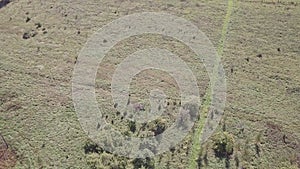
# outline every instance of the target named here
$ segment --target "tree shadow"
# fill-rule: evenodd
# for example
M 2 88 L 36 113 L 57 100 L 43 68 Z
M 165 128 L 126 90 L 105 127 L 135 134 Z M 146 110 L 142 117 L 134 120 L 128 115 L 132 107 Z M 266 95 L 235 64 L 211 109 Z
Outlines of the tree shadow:
M 228 155 L 225 159 L 225 168 L 228 169 L 230 168 L 230 159 Z
M 8 0 L 1 0 L 0 3 L 0 9 L 4 7 L 12 1 Z

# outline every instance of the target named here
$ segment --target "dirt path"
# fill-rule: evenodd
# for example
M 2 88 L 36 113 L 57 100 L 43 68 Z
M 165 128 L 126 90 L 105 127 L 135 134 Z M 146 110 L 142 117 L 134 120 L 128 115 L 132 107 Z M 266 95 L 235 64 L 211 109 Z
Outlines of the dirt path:
M 189 169 L 193 169 L 197 168 L 197 161 L 198 155 L 201 150 L 201 137 L 202 133 L 205 123 L 206 118 L 201 118 L 199 122 L 198 126 L 195 132 L 192 143 L 191 154 L 188 167 Z M 219 42 L 217 50 L 219 59 L 221 59 L 223 52 L 224 45 L 226 40 L 226 35 L 228 31 L 229 24 L 234 4 L 234 0 L 228 0 L 228 4 L 226 14 L 223 25 L 222 30 L 221 38 Z M 211 102 L 210 98 L 211 96 L 211 88 L 208 88 L 208 90 L 206 93 L 204 101 L 201 107 L 201 113 L 200 117 L 205 117 L 208 113 Z M 215 67 L 214 70 L 214 75 L 216 75 L 218 68 L 219 67 Z M 214 85 L 213 81 L 211 84 Z

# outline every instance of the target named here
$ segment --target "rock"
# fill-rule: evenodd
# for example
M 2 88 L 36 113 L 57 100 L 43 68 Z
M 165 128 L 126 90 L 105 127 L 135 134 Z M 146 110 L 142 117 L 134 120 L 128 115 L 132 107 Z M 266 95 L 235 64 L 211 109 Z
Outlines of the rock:
M 27 23 L 28 22 L 32 19 L 28 17 L 27 17 L 25 22 Z
M 37 29 L 42 27 L 41 23 L 35 23 L 35 25 Z
M 40 70 L 43 70 L 44 68 L 44 66 L 42 65 L 37 65 L 36 68 Z
M 37 34 L 37 32 L 36 32 L 33 30 L 29 32 L 25 32 L 22 37 L 24 39 L 28 39 L 32 37 L 35 37 Z
M 26 31 L 23 35 L 23 39 L 29 39 L 30 38 L 30 34 L 27 32 Z

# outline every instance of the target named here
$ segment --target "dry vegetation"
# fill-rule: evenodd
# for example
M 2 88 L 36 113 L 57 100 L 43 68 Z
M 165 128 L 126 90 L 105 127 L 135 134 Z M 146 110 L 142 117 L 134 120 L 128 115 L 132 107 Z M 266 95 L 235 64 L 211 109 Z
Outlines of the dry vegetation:
M 111 154 L 89 140 L 81 128 L 72 104 L 71 87 L 72 72 L 79 52 L 91 35 L 102 26 L 124 15 L 146 11 L 162 11 L 182 17 L 191 21 L 203 31 L 217 48 L 222 34 L 222 28 L 227 8 L 227 2 L 215 0 L 211 1 L 200 0 L 184 1 L 163 0 L 153 1 L 121 1 L 115 0 L 91 1 L 68 0 L 54 1 L 22 0 L 1 0 L 0 6 L 0 131 L 6 142 L 0 141 L 0 169 L 9 167 L 22 168 L 156 168 L 166 169 L 170 168 L 183 169 L 189 167 L 194 133 L 200 122 L 196 123 L 194 128 L 181 143 L 172 147 L 170 151 L 150 159 L 129 159 Z M 300 168 L 300 101 L 300 42 L 300 2 L 296 0 L 233 0 L 233 10 L 230 18 L 222 55 L 222 63 L 226 72 L 228 92 L 224 118 L 214 136 L 197 151 L 197 168 Z M 180 105 L 178 87 L 173 78 L 161 71 L 155 70 L 143 71 L 132 80 L 130 91 L 133 103 L 138 103 L 148 97 L 150 89 L 157 88 L 164 90 L 168 97 L 164 105 L 166 112 L 162 118 L 145 124 L 135 123 L 124 120 L 112 105 L 110 93 L 110 82 L 113 72 L 122 59 L 135 51 L 149 47 L 158 47 L 167 49 L 182 58 L 193 71 L 198 81 L 200 95 L 204 97 L 209 85 L 209 79 L 202 64 L 190 49 L 174 39 L 157 35 L 144 35 L 129 38 L 117 44 L 107 55 L 98 69 L 96 83 L 97 99 L 106 119 L 125 135 L 143 137 L 160 133 L 172 123 Z M 149 102 L 144 102 L 145 109 L 149 109 Z

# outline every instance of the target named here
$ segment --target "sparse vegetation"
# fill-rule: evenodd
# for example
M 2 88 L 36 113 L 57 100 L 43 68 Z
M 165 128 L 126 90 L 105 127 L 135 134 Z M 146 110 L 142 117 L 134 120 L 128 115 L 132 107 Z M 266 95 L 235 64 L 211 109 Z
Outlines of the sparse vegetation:
M 15 153 L 5 140 L 3 136 L 0 133 L 0 169 L 4 169 L 11 168 L 15 166 L 17 157 Z
M 140 1 L 134 0 L 117 3 L 108 0 L 80 2 L 76 0 L 69 4 L 61 0 L 51 1 L 0 0 L 0 130 L 9 146 L 6 158 L 0 158 L 0 169 L 5 168 L 2 161 L 8 161 L 17 168 L 73 168 L 118 169 L 149 168 L 194 169 L 198 167 L 209 168 L 300 168 L 299 145 L 300 141 L 299 114 L 300 87 L 299 66 L 299 43 L 300 3 L 296 0 L 289 0 L 203 1 Z M 198 26 L 216 48 L 226 75 L 226 102 L 224 111 L 217 113 L 224 113 L 225 120 L 220 123 L 214 136 L 208 139 L 208 145 L 201 148 L 200 138 L 206 119 L 215 119 L 217 112 L 207 113 L 210 109 L 210 79 L 206 70 L 210 65 L 204 65 L 200 56 L 195 56 L 194 52 L 182 42 L 170 37 L 152 34 L 146 34 L 129 37 L 119 42 L 107 52 L 98 68 L 94 84 L 88 84 L 95 87 L 95 97 L 102 115 L 113 128 L 128 137 L 151 137 L 160 135 L 176 122 L 181 108 L 189 111 L 185 117 L 196 120 L 192 130 L 179 144 L 174 144 L 169 151 L 149 159 L 129 159 L 117 156 L 104 150 L 88 138 L 87 134 L 81 126 L 72 102 L 72 78 L 75 64 L 82 62 L 78 55 L 90 37 L 100 28 L 118 18 L 126 15 L 144 11 L 159 11 L 176 15 L 186 19 Z M 144 107 L 135 107 L 142 120 L 149 112 L 148 93 L 154 89 L 163 90 L 167 97 L 157 106 L 157 110 L 162 113 L 159 117 L 143 122 L 128 120 L 130 113 L 117 110 L 121 105 L 111 105 L 111 80 L 118 65 L 127 57 L 137 51 L 154 47 L 168 50 L 184 61 L 194 74 L 197 81 L 201 98 L 200 112 L 192 105 L 186 105 L 180 100 L 181 92 L 175 79 L 166 72 L 159 70 L 146 70 L 137 74 L 130 83 L 130 99 L 127 104 L 142 103 Z M 154 142 L 140 146 L 155 152 Z M 111 43 L 110 34 L 100 40 L 107 45 Z M 105 145 L 120 145 L 123 143 L 106 141 Z M 128 29 L 133 31 L 134 27 L 128 23 Z M 210 126 L 215 125 L 214 121 L 209 121 Z M 161 137 L 154 141 L 162 141 Z

